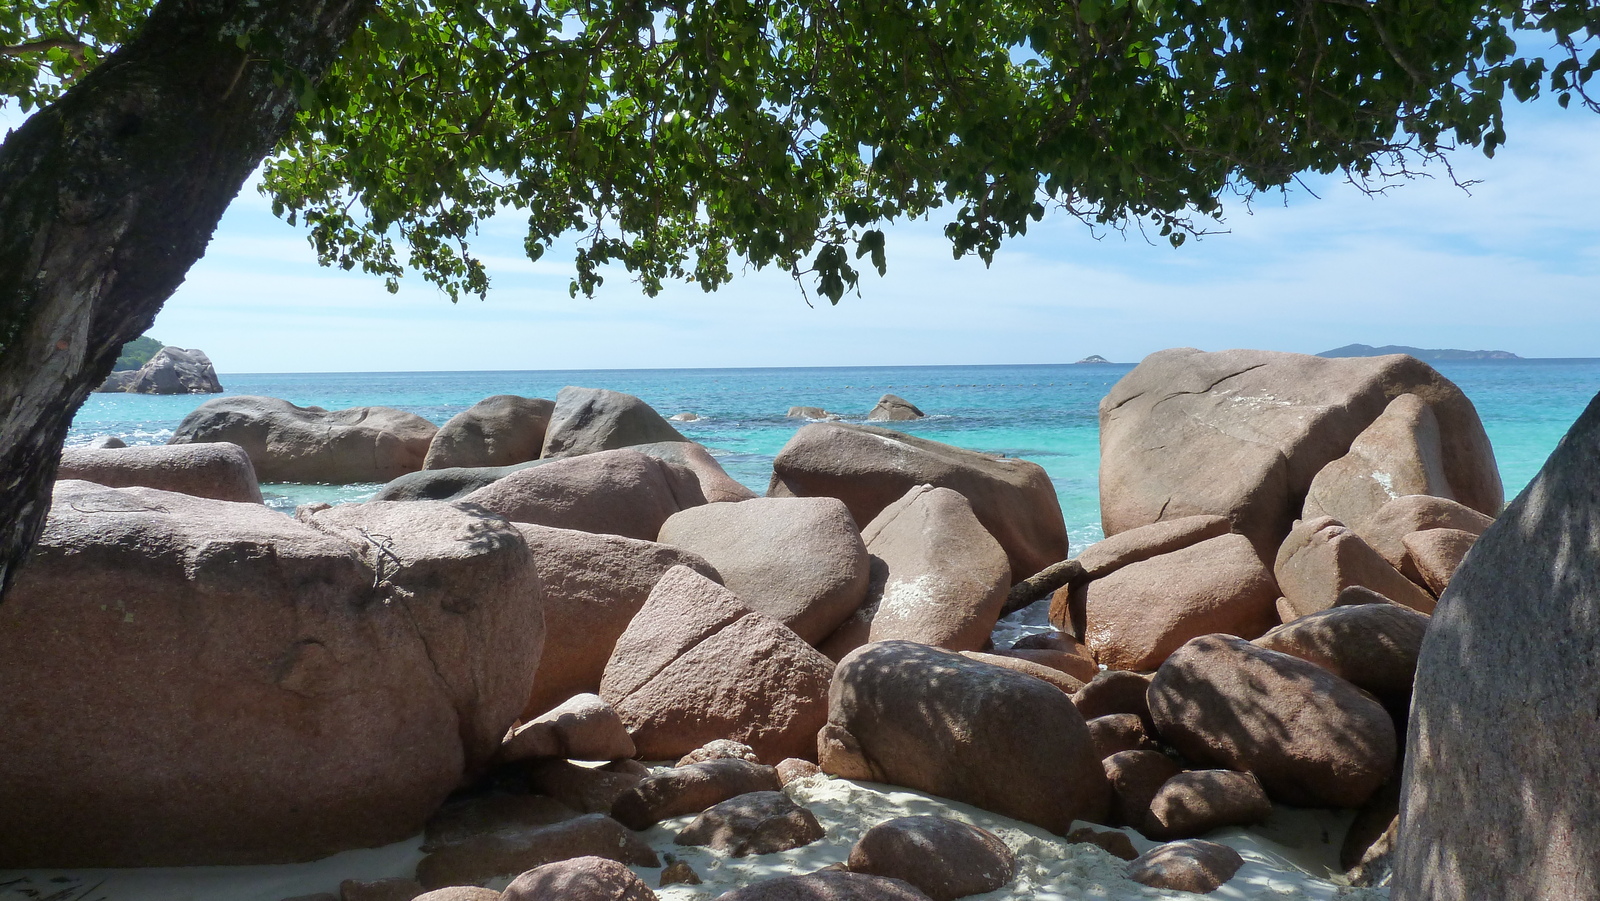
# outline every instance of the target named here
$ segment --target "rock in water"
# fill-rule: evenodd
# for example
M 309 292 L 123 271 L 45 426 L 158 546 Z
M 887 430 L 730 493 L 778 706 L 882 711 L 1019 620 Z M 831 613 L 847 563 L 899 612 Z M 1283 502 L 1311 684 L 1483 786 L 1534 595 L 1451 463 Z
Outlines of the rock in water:
M 976 452 L 878 427 L 814 422 L 799 429 L 774 460 L 774 473 L 768 497 L 837 497 L 845 502 L 858 526 L 865 526 L 911 489 L 925 484 L 952 489 L 966 497 L 979 520 L 1007 552 L 1014 582 L 1067 558 L 1068 545 L 1064 522 L 1055 489 L 1043 469 L 1031 462 Z
M 924 418 L 926 414 L 907 400 L 892 394 L 884 394 L 866 418 L 870 421 L 906 421 Z
M 692 476 L 693 484 L 681 479 L 680 495 L 687 497 L 698 491 L 706 503 L 718 503 L 744 501 L 758 497 L 755 493 L 731 477 L 704 446 L 691 441 L 663 441 L 629 446 L 629 449 L 646 455 L 685 471 Z
M 539 458 L 554 405 L 550 400 L 509 395 L 495 395 L 480 401 L 447 421 L 434 436 L 422 467 L 429 470 L 463 467 L 498 467 L 527 462 Z
M 113 372 L 96 391 L 163 395 L 219 393 L 223 391 L 211 361 L 203 351 L 164 346 L 137 371 Z
M 631 395 L 608 390 L 567 386 L 558 393 L 540 457 L 550 458 L 567 457 L 655 442 L 688 440 L 644 401 Z
M 1110 789 L 1084 721 L 1068 696 L 1052 685 L 1014 671 L 971 660 L 955 653 L 904 641 L 891 641 L 863 646 L 840 661 L 829 692 L 828 723 L 817 739 L 823 769 L 830 774 L 907 786 L 1029 822 L 1060 834 L 1076 819 L 1102 821 L 1110 805 Z
M 1155 675 L 1147 695 L 1159 735 L 1192 762 L 1253 773 L 1273 799 L 1300 806 L 1359 807 L 1389 777 L 1395 768 L 1396 734 L 1388 712 L 1371 696 L 1309 661 L 1257 647 L 1227 635 L 1208 635 L 1193 640 L 1174 653 Z
M 262 497 L 251 460 L 241 447 L 225 442 L 201 445 L 117 447 L 81 447 L 64 449 L 57 472 L 57 480 L 83 480 L 111 487 L 147 487 L 221 500 L 261 503 Z
M 1392 890 L 1395 901 L 1475 901 L 1492 898 L 1569 899 L 1600 897 L 1600 755 L 1600 722 L 1595 715 L 1600 683 L 1596 646 L 1600 633 L 1600 481 L 1600 399 L 1584 411 L 1537 476 L 1478 541 L 1439 602 L 1421 650 L 1414 693 L 1402 795 L 1401 825 Z
M 228 442 L 244 447 L 261 482 L 333 483 L 384 482 L 420 469 L 437 428 L 420 416 L 388 407 L 360 407 L 330 412 L 319 407 L 301 407 L 274 397 L 240 396 L 209 400 L 185 417 L 168 444 Z
M 0 788 L 0 868 L 176 866 L 289 862 L 390 843 L 411 836 L 465 776 L 487 764 L 526 698 L 543 636 L 537 574 L 527 547 L 509 524 L 485 514 L 442 503 L 348 505 L 323 512 L 307 525 L 266 508 L 140 488 L 118 489 L 59 481 L 45 531 L 0 613 Z
M 812 644 L 820 642 L 860 607 L 867 594 L 869 575 L 868 551 L 844 503 L 832 498 L 754 498 L 745 502 L 703 505 L 676 513 L 661 526 L 660 542 L 700 554 L 718 570 L 725 585 L 753 609 L 778 619 Z
M 1416 359 L 1400 355 L 1357 359 L 1325 359 L 1295 354 L 1245 350 L 1206 353 L 1182 347 L 1152 354 L 1113 387 L 1100 406 L 1101 436 L 1100 492 L 1103 521 L 1107 536 L 1154 522 L 1202 513 L 1225 515 L 1268 558 L 1290 529 L 1317 472 L 1349 451 L 1352 443 L 1400 394 L 1413 393 L 1431 409 L 1439 425 L 1442 464 L 1457 501 L 1490 515 L 1498 511 L 1504 494 L 1490 445 L 1476 411 L 1459 388 Z

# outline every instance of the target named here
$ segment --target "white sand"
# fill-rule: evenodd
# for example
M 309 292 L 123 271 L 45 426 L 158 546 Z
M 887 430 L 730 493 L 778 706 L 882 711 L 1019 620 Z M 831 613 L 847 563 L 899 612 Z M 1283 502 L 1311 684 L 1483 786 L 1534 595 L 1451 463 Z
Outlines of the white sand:
M 795 800 L 811 809 L 827 831 L 823 840 L 791 851 L 736 859 L 707 849 L 674 845 L 673 838 L 693 817 L 685 816 L 663 822 L 642 834 L 655 849 L 689 863 L 705 882 L 698 886 L 671 886 L 656 890 L 663 901 L 707 899 L 763 879 L 811 871 L 846 860 L 853 842 L 872 825 L 900 815 L 943 815 L 973 823 L 998 834 L 1018 855 L 1019 877 L 1005 889 L 973 897 L 977 901 L 1131 901 L 1149 899 L 1192 901 L 1199 895 L 1154 890 L 1126 880 L 1123 862 L 1092 845 L 1073 845 L 1036 827 L 944 799 L 896 787 L 816 776 L 793 783 L 787 790 Z M 0 872 L 0 901 L 269 901 L 318 892 L 336 892 L 341 879 L 411 875 L 420 856 L 420 838 L 378 849 L 348 852 L 309 864 L 273 866 Z M 1272 901 L 1384 901 L 1388 891 L 1345 888 L 1327 880 L 1350 815 L 1279 808 L 1266 826 L 1251 830 L 1227 829 L 1206 837 L 1237 848 L 1247 863 L 1223 888 L 1205 897 L 1222 901 L 1265 899 Z M 634 868 L 654 888 L 659 881 L 660 869 Z M 1124 830 L 1139 851 L 1154 845 L 1130 830 Z

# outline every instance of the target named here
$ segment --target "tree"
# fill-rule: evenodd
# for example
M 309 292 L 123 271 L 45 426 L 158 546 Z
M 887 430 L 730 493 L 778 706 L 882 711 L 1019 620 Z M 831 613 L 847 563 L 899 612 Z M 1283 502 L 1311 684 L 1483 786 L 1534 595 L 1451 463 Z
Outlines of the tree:
M 476 223 L 507 207 L 529 215 L 528 254 L 537 258 L 562 234 L 581 232 L 572 291 L 591 292 L 616 262 L 654 293 L 667 278 L 720 286 L 738 263 L 781 266 L 834 303 L 858 283 L 854 259 L 886 266 L 881 223 L 947 208 L 952 251 L 984 258 L 1054 206 L 1092 223 L 1151 229 L 1178 245 L 1221 211 L 1219 196 L 1283 188 L 1300 172 L 1343 172 L 1378 187 L 1463 143 L 1491 151 L 1505 139 L 1500 105 L 1547 91 L 1596 107 L 1583 89 L 1600 64 L 1586 45 L 1600 30 L 1593 0 L 558 0 L 23 0 L 0 10 L 0 90 L 36 113 L 0 147 L 0 584 L 6 584 L 42 525 L 57 455 L 73 413 L 198 259 L 227 202 L 262 158 L 278 213 L 306 225 L 323 261 L 396 280 L 409 264 L 453 297 L 486 292 L 488 277 L 469 249 Z M 1519 56 L 1515 34 L 1551 45 Z

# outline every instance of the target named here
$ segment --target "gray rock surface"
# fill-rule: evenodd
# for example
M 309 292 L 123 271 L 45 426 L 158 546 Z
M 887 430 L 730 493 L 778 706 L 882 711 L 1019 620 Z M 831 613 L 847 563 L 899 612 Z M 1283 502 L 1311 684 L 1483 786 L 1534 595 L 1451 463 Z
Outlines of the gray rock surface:
M 544 458 L 561 458 L 662 441 L 689 441 L 642 399 L 624 393 L 607 390 L 567 386 L 558 392 L 540 456 Z

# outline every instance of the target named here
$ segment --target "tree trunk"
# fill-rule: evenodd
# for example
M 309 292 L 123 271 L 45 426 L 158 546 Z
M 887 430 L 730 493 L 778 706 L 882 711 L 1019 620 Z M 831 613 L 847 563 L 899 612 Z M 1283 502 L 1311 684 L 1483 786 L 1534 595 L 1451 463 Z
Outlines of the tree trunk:
M 298 88 L 321 77 L 364 17 L 372 0 L 160 0 L 137 36 L 71 88 L 56 104 L 38 111 L 0 145 L 0 597 L 45 523 L 59 454 L 73 416 L 86 397 L 110 373 L 123 343 L 140 336 L 204 251 L 223 212 L 248 176 L 282 136 L 295 111 Z

